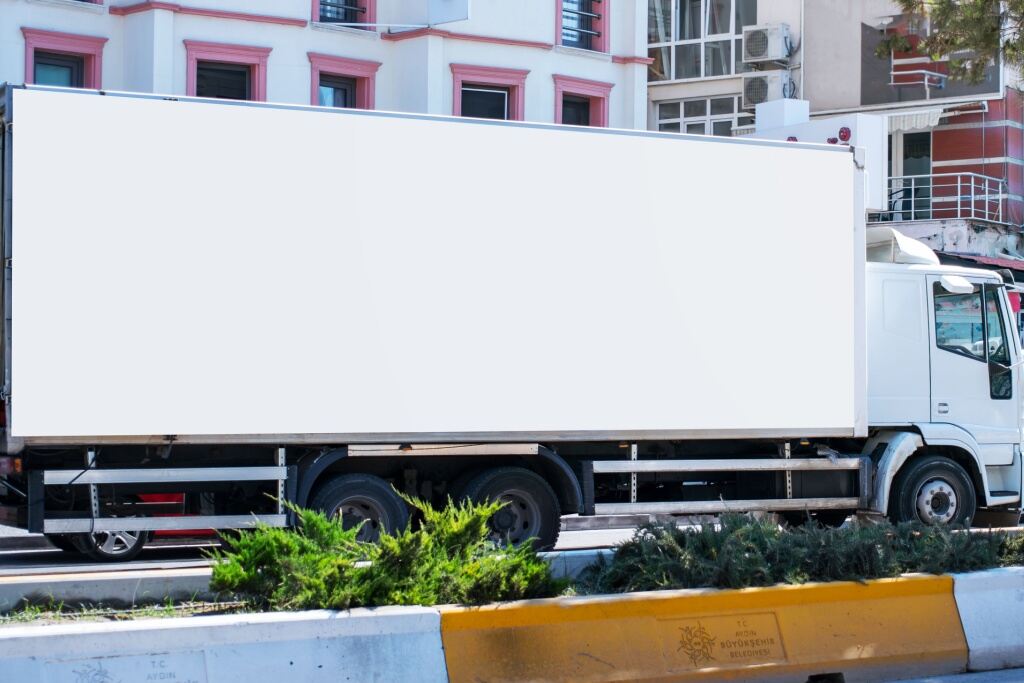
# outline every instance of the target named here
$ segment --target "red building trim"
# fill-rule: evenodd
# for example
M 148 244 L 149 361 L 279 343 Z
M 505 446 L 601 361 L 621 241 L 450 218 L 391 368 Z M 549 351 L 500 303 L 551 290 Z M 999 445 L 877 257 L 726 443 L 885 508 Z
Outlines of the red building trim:
M 22 27 L 21 31 L 25 41 L 25 83 L 29 84 L 34 83 L 34 58 L 36 50 L 72 55 L 83 59 L 83 87 L 91 89 L 100 89 L 102 85 L 102 50 L 108 38 L 51 31 Z
M 124 16 L 142 12 L 157 10 L 165 10 L 181 14 L 238 20 L 263 23 L 304 27 L 309 23 L 304 19 L 267 15 L 185 6 L 176 3 L 164 2 L 157 0 L 149 0 L 137 4 L 124 6 L 111 6 L 108 13 L 119 16 Z
M 509 88 L 509 109 L 508 116 L 509 120 L 523 120 L 525 113 L 525 82 L 529 71 L 503 68 L 461 64 L 452 63 L 450 67 L 453 75 L 453 115 L 461 117 L 461 92 L 464 84 L 489 85 Z
M 373 109 L 375 105 L 375 77 L 381 63 L 376 61 L 352 59 L 311 52 L 307 53 L 311 66 L 311 105 L 319 105 L 318 91 L 321 73 L 351 78 L 356 81 L 356 108 L 363 109 Z
M 590 104 L 590 125 L 594 127 L 607 127 L 609 114 L 609 97 L 614 84 L 555 74 L 553 78 L 555 86 L 555 104 L 554 123 L 562 123 L 563 97 L 566 94 L 588 97 Z
M 185 40 L 187 65 L 186 78 L 186 96 L 196 96 L 197 69 L 199 60 L 206 61 L 246 65 L 250 66 L 251 101 L 265 101 L 267 90 L 267 60 L 272 48 L 257 47 L 249 46 Z
M 600 5 L 600 19 L 595 19 L 591 29 L 601 34 L 595 37 L 591 49 L 596 52 L 609 52 L 611 43 L 610 38 L 610 18 L 612 0 L 601 0 Z M 555 36 L 555 45 L 562 45 L 563 13 L 563 0 L 554 0 L 556 13 Z

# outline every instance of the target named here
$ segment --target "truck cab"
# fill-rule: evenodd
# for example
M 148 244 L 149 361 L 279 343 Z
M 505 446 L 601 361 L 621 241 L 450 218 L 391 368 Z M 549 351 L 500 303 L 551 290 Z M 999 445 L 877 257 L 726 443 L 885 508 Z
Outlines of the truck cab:
M 869 229 L 866 280 L 868 358 L 868 422 L 876 433 L 865 452 L 871 452 L 883 438 L 909 441 L 902 449 L 927 454 L 925 464 L 904 469 L 901 456 L 879 468 L 874 507 L 895 517 L 941 523 L 962 522 L 975 517 L 975 508 L 1000 509 L 1020 507 L 1022 422 L 1021 345 L 1013 324 L 1009 296 L 1015 285 L 995 271 L 940 265 L 937 256 L 926 246 L 888 228 Z

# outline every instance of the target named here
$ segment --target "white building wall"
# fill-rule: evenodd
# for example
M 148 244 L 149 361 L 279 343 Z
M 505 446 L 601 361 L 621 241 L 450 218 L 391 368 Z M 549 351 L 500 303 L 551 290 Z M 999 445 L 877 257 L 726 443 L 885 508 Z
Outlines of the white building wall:
M 109 38 L 103 52 L 102 88 L 185 95 L 187 78 L 185 39 L 272 48 L 268 59 L 267 100 L 309 105 L 311 70 L 307 52 L 382 63 L 376 77 L 375 109 L 451 114 L 453 103 L 451 63 L 529 70 L 525 98 L 525 119 L 535 121 L 554 121 L 554 73 L 612 84 L 609 106 L 609 126 L 627 128 L 646 128 L 646 65 L 641 61 L 646 54 L 646 0 L 607 0 L 610 16 L 610 50 L 605 54 L 559 47 L 556 34 L 558 0 L 472 0 L 470 19 L 436 26 L 432 33 L 398 40 L 388 39 L 383 34 L 411 29 L 379 27 L 376 31 L 330 26 L 311 21 L 311 0 L 191 0 L 185 7 L 245 14 L 249 19 L 202 16 L 165 9 L 152 9 L 121 16 L 110 11 L 138 5 L 142 0 L 106 0 L 102 5 L 72 0 L 0 0 L 0 82 L 22 83 L 25 79 L 25 48 L 21 27 Z M 377 0 L 377 20 L 382 24 L 415 24 L 425 19 L 427 0 Z M 299 26 L 259 21 L 259 15 L 305 22 Z

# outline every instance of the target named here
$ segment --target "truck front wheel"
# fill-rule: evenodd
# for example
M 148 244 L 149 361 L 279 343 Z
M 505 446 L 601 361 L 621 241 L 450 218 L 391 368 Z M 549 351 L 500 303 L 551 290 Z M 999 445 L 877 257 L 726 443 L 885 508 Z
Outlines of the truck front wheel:
M 976 513 L 976 496 L 973 482 L 963 467 L 949 458 L 938 456 L 929 456 L 910 462 L 896 478 L 890 503 L 889 516 L 895 522 L 915 521 L 935 525 L 958 525 L 969 526 Z
M 405 528 L 409 521 L 409 511 L 404 502 L 383 478 L 365 474 L 348 474 L 332 478 L 322 485 L 310 499 L 309 507 L 322 512 L 331 518 L 340 518 L 343 527 L 349 529 L 361 524 L 357 537 L 360 541 L 375 542 L 382 533 L 391 533 Z
M 556 544 L 560 529 L 560 507 L 557 497 L 552 488 L 544 479 L 534 472 L 520 467 L 501 467 L 482 472 L 467 483 L 463 496 L 477 502 L 494 501 L 506 503 L 491 519 L 492 536 L 497 542 L 522 543 L 534 537 L 538 550 L 548 550 Z

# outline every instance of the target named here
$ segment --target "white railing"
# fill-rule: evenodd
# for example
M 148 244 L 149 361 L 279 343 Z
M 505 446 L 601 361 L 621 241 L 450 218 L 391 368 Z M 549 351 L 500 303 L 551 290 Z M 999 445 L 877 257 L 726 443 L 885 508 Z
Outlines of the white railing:
M 997 223 L 1005 223 L 1005 204 L 1008 196 L 1006 180 L 973 173 L 945 173 L 928 175 L 898 176 L 889 179 L 887 210 L 870 215 L 870 222 L 886 222 L 958 219 L 969 219 Z

